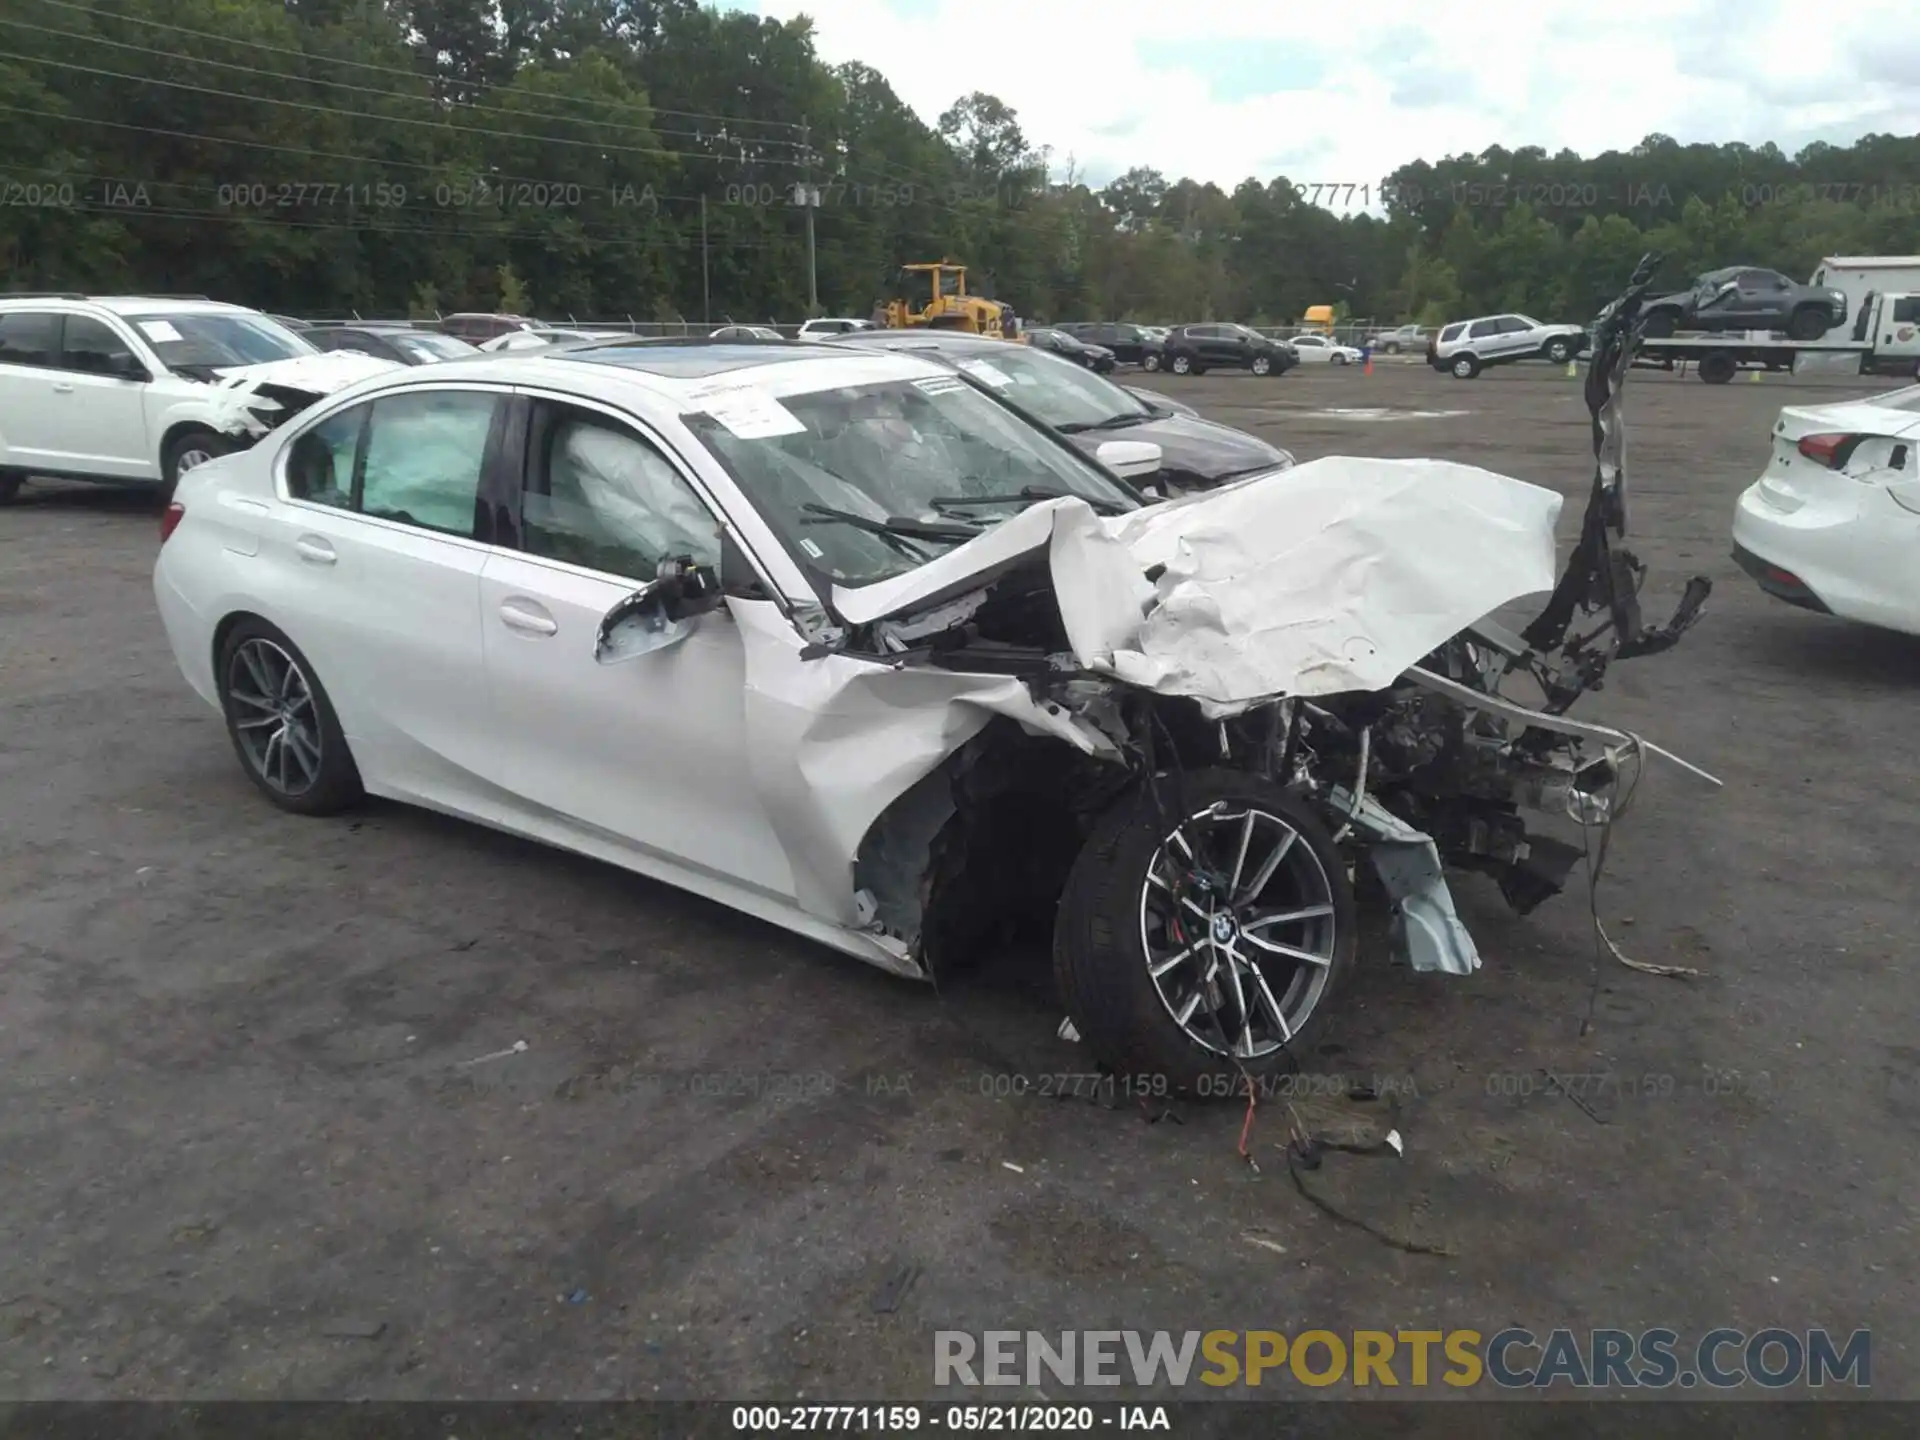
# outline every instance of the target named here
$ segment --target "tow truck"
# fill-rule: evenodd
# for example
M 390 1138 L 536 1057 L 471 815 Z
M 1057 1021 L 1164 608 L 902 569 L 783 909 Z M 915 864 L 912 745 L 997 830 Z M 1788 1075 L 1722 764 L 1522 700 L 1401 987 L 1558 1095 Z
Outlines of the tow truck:
M 1859 374 L 1890 374 L 1920 377 L 1920 293 L 1905 292 L 1867 293 L 1849 337 L 1799 341 L 1776 333 L 1716 334 L 1679 332 L 1669 337 L 1642 339 L 1635 364 L 1670 371 L 1691 361 L 1703 383 L 1726 384 L 1740 370 L 1792 371 L 1802 356 L 1858 356 Z

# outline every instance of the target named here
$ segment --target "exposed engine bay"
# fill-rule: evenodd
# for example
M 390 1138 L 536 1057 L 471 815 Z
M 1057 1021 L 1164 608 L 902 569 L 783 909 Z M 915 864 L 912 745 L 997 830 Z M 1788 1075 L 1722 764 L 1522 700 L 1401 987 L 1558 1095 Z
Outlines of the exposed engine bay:
M 1639 612 L 1646 567 L 1621 546 L 1627 515 L 1622 390 L 1637 342 L 1636 315 L 1659 258 L 1650 255 L 1597 323 L 1586 385 L 1596 464 L 1577 545 L 1555 579 L 1552 528 L 1560 496 L 1506 477 L 1440 462 L 1330 459 L 1104 521 L 1076 500 L 1029 508 L 996 529 L 1002 562 L 923 566 L 918 605 L 869 594 L 821 618 L 809 653 L 1014 682 L 972 700 L 992 713 L 865 828 L 852 877 L 859 922 L 900 954 L 903 971 L 938 970 L 1022 923 L 1052 927 L 1056 971 L 1071 1021 L 1106 1065 L 1197 1074 L 1277 1063 L 1319 1011 L 1353 948 L 1354 872 L 1370 871 L 1389 907 L 1397 956 L 1415 970 L 1470 974 L 1482 961 L 1447 888 L 1447 870 L 1484 873 L 1521 915 L 1559 893 L 1620 811 L 1653 745 L 1623 731 L 1566 718 L 1616 661 L 1669 649 L 1700 616 L 1710 582 L 1690 579 L 1669 622 L 1649 628 Z M 1547 593 L 1545 609 L 1517 634 L 1484 617 L 1519 598 Z

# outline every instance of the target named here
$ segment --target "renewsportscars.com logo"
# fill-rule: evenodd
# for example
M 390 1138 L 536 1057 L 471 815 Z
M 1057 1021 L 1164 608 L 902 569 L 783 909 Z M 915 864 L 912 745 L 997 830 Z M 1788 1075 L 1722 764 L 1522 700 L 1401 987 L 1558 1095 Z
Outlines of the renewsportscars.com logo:
M 1673 1329 L 1554 1329 L 1544 1336 L 1515 1326 L 1487 1336 L 1476 1330 L 1426 1330 L 1186 1331 L 935 1331 L 934 1386 L 1188 1386 L 1194 1383 L 1215 1388 L 1272 1386 L 1414 1388 L 1433 1386 L 1544 1390 L 1563 1383 L 1573 1389 L 1709 1388 L 1871 1385 L 1871 1333 L 1857 1329 L 1841 1340 L 1825 1328 L 1713 1329 L 1689 1344 Z

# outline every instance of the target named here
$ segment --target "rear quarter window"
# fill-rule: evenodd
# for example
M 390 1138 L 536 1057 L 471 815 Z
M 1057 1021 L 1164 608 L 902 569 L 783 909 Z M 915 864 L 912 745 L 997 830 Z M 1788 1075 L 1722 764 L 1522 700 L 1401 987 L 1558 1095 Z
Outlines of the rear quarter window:
M 1440 338 L 1444 342 L 1450 342 L 1458 339 L 1464 332 L 1466 327 L 1464 323 L 1447 326 L 1442 332 Z

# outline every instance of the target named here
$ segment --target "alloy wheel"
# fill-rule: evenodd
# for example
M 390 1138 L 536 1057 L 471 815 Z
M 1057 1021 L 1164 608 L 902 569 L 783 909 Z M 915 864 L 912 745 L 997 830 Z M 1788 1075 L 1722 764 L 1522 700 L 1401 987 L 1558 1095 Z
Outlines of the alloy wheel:
M 319 780 L 323 757 L 322 734 L 311 684 L 289 652 L 265 638 L 251 638 L 236 648 L 229 662 L 227 685 L 232 723 L 250 765 L 266 786 L 288 797 L 303 795 Z
M 1222 801 L 1186 819 L 1155 851 L 1139 896 L 1140 936 L 1148 972 L 1166 1011 L 1193 1044 L 1241 1062 L 1261 1059 L 1285 1047 L 1308 1022 L 1326 990 L 1338 942 L 1333 882 L 1313 848 L 1285 818 L 1260 808 Z

